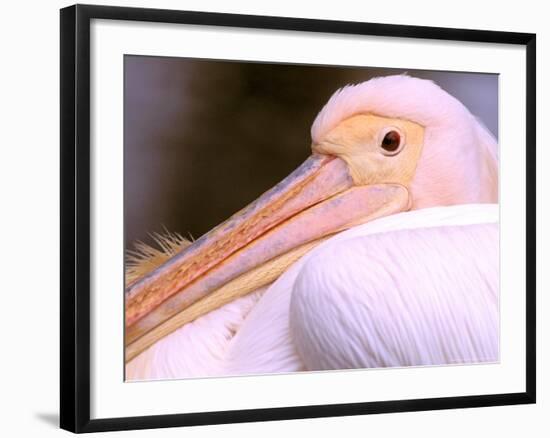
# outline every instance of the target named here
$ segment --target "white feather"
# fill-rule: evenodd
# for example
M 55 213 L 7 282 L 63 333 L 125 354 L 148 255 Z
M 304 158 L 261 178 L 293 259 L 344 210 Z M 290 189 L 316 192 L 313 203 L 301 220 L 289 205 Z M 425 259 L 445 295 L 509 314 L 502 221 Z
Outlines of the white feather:
M 147 380 L 189 377 L 203 377 L 223 375 L 225 362 L 226 351 L 230 341 L 240 327 L 250 310 L 258 301 L 265 289 L 265 287 L 248 295 L 225 305 L 187 324 L 161 339 L 128 363 L 126 367 L 126 380 Z
M 294 345 L 306 368 L 311 370 L 492 362 L 498 360 L 498 223 L 412 229 L 352 238 L 332 245 L 308 260 L 295 281 L 290 306 L 290 329 Z
M 475 232 L 476 224 L 498 224 L 498 206 L 487 204 L 436 208 L 407 212 L 376 220 L 340 233 L 322 244 L 298 261 L 270 286 L 256 306 L 251 311 L 235 337 L 231 341 L 227 355 L 227 372 L 231 374 L 270 373 L 299 371 L 307 368 L 298 352 L 293 339 L 299 333 L 291 332 L 289 320 L 293 290 L 299 293 L 305 288 L 303 281 L 298 285 L 297 281 L 299 277 L 305 278 L 322 269 L 328 278 L 334 274 L 333 266 L 339 267 L 332 256 L 335 247 L 341 255 L 343 248 L 352 247 L 365 243 L 364 237 L 378 235 L 380 249 L 389 244 L 394 251 L 399 251 L 391 232 L 402 230 L 428 229 L 425 233 L 442 234 L 439 227 L 454 228 L 464 228 L 464 233 Z M 476 254 L 487 260 L 480 265 L 484 275 L 491 277 L 494 273 L 494 264 L 498 262 L 498 257 L 494 256 L 494 249 L 498 242 L 498 235 L 491 233 L 486 238 L 492 243 L 486 247 L 475 246 Z M 453 268 L 458 266 L 456 252 L 449 258 L 439 252 L 443 249 L 437 245 L 444 245 L 445 239 L 436 239 L 433 251 L 438 252 L 440 261 L 448 268 L 448 277 L 436 279 L 428 277 L 427 281 L 437 280 L 444 281 L 444 285 L 452 284 L 453 276 L 460 277 L 465 272 Z M 347 277 L 362 276 L 368 268 L 368 261 L 362 258 L 360 263 L 346 263 Z M 486 283 L 482 282 L 477 285 L 476 293 L 482 295 L 481 302 L 494 293 L 494 289 L 489 289 Z M 331 322 L 320 318 L 314 322 L 323 330 L 331 330 Z M 492 318 L 495 308 L 480 309 L 487 312 L 487 317 Z M 432 241 L 425 235 L 424 246 L 429 247 Z M 476 242 L 471 239 L 464 239 L 463 245 Z M 475 265 L 471 263 L 468 269 L 475 269 Z M 490 269 L 485 269 L 487 263 L 492 264 Z M 330 288 L 326 288 L 323 292 L 330 293 Z
M 496 284 L 498 240 L 498 205 L 480 204 L 417 210 L 379 219 L 343 232 L 324 242 L 293 265 L 265 291 L 261 290 L 224 306 L 179 329 L 155 344 L 127 365 L 127 379 L 138 380 L 291 372 L 312 369 L 469 362 L 494 361 L 498 354 L 498 345 Z M 394 289 L 385 286 L 381 295 L 381 281 L 392 278 L 401 273 L 405 276 L 403 281 L 393 281 Z M 452 306 L 456 309 L 457 323 L 440 325 L 433 315 L 448 318 L 453 317 Z M 412 342 L 400 341 L 396 335 L 407 332 L 412 338 Z M 387 307 L 393 298 L 400 300 L 391 311 Z M 373 319 L 373 309 L 387 309 Z M 378 354 L 371 354 L 374 346 L 381 348 Z M 456 290 L 448 286 L 460 284 Z M 345 282 L 349 287 L 339 288 Z M 466 337 L 475 330 L 475 336 Z M 381 337 L 381 331 L 390 337 Z

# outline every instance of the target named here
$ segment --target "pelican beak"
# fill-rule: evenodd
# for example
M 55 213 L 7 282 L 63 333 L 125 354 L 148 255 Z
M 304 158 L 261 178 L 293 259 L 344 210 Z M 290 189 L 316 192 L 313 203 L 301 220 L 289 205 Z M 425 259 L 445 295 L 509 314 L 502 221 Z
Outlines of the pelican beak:
M 126 341 L 127 345 L 225 284 L 261 265 L 294 249 L 372 219 L 409 209 L 409 196 L 406 188 L 397 184 L 388 184 L 356 186 L 348 171 L 348 166 L 342 159 L 327 155 L 313 154 L 291 174 L 252 203 L 200 238 L 154 271 L 129 286 L 126 291 Z

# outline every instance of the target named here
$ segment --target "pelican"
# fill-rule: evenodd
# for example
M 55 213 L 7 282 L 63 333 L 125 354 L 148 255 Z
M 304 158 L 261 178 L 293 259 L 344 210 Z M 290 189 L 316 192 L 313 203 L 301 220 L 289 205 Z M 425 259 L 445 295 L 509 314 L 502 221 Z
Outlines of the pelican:
M 316 117 L 311 128 L 311 156 L 289 176 L 233 216 L 191 244 L 177 235 L 159 236 L 162 252 L 143 246 L 127 273 L 125 332 L 127 380 L 141 380 L 344 369 L 496 362 L 499 354 L 498 311 L 498 156 L 496 139 L 463 105 L 433 82 L 399 74 L 371 80 L 337 90 Z

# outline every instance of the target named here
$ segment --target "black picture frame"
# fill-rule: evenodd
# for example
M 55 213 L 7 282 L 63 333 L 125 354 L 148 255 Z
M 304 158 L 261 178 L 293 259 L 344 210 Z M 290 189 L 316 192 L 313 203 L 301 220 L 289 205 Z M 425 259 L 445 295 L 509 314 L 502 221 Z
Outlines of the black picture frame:
M 536 34 L 352 22 L 167 10 L 83 5 L 75 5 L 60 10 L 60 72 L 61 108 L 60 112 L 61 148 L 61 218 L 60 363 L 60 427 L 76 433 L 229 423 L 414 411 L 535 403 L 536 397 L 535 281 L 536 251 L 535 219 L 536 103 Z M 525 392 L 422 399 L 275 408 L 116 418 L 90 419 L 90 412 L 90 109 L 90 23 L 92 19 L 123 20 L 163 23 L 170 23 L 331 33 L 512 44 L 526 46 L 526 143 L 527 147 L 526 240 L 526 360 Z

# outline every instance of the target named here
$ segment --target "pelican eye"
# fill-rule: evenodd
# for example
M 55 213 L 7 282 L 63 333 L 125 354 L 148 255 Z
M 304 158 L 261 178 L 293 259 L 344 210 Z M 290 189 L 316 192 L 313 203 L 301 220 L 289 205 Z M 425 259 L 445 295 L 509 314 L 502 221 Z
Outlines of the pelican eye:
M 392 129 L 387 132 L 384 136 L 382 140 L 380 145 L 383 150 L 383 153 L 387 155 L 394 155 L 398 153 L 402 144 L 402 140 L 401 135 L 397 130 Z

